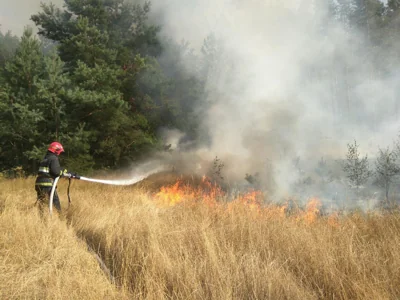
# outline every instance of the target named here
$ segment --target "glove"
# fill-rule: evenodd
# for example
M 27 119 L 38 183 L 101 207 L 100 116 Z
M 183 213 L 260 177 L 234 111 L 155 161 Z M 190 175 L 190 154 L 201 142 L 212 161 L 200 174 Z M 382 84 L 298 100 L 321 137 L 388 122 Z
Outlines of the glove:
M 70 178 L 76 179 L 80 179 L 80 175 L 79 175 L 76 173 L 70 172 L 71 177 Z
M 68 178 L 72 178 L 72 174 L 67 172 L 63 172 L 62 177 Z
M 72 172 L 68 172 L 66 168 L 65 170 L 61 171 L 61 176 L 67 178 L 80 179 L 80 176 L 76 173 Z

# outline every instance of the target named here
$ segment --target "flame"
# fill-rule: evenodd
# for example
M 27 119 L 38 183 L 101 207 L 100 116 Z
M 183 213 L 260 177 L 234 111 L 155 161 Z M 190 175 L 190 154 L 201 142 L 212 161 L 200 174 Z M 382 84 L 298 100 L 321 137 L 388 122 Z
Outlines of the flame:
M 261 211 L 261 207 L 262 203 L 263 195 L 261 191 L 252 191 L 240 196 L 233 201 L 239 204 L 243 205 L 251 210 L 259 212 Z
M 335 228 L 339 228 L 340 224 L 339 226 L 339 214 L 336 212 L 335 212 L 330 215 L 329 214 L 328 220 L 328 224 L 333 227 Z
M 188 193 L 188 192 L 184 187 L 181 181 L 179 179 L 174 185 L 165 187 L 161 187 L 161 190 L 155 196 L 155 197 L 161 204 L 169 206 L 174 206 L 182 202 L 186 199 L 194 197 L 193 193 Z
M 285 205 L 278 205 L 272 204 L 268 206 L 263 210 L 264 216 L 265 216 L 272 219 L 284 219 L 286 216 L 287 209 L 288 207 L 288 203 L 283 204 Z
M 178 180 L 175 184 L 168 186 L 161 187 L 160 191 L 155 195 L 155 199 L 157 200 L 159 204 L 169 206 L 174 206 L 184 202 L 196 202 L 201 201 L 211 206 L 215 206 L 219 198 L 223 197 L 225 193 L 223 191 L 217 184 L 211 182 L 207 177 L 203 176 L 202 183 L 203 186 L 201 188 L 200 186 L 196 188 L 182 182 L 182 180 Z
M 297 221 L 301 221 L 302 220 L 306 222 L 307 224 L 311 224 L 315 222 L 316 221 L 318 217 L 320 212 L 321 202 L 318 198 L 311 198 L 307 204 L 304 212 L 300 213 L 297 217 Z
M 202 192 L 203 202 L 209 205 L 210 206 L 216 206 L 218 202 L 218 198 L 219 199 L 225 196 L 225 194 L 221 187 L 216 184 L 215 182 L 213 183 L 208 177 L 204 176 L 203 175 L 202 182 L 205 187 Z
M 201 183 L 196 187 L 179 180 L 174 184 L 161 187 L 160 191 L 153 196 L 159 205 L 172 207 L 183 203 L 191 205 L 194 204 L 204 204 L 209 207 L 216 208 L 221 212 L 231 212 L 236 209 L 247 209 L 253 216 L 267 218 L 282 220 L 286 219 L 294 221 L 294 223 L 303 223 L 310 225 L 316 222 L 320 217 L 320 209 L 322 205 L 321 201 L 317 198 L 311 198 L 304 209 L 298 209 L 292 215 L 287 215 L 288 203 L 282 205 L 272 204 L 264 204 L 264 194 L 260 191 L 251 191 L 238 196 L 231 201 L 228 202 L 220 200 L 226 200 L 227 196 L 220 186 L 205 176 L 203 176 Z M 331 214 L 328 218 L 324 219 L 332 228 L 339 228 L 339 221 L 338 214 Z

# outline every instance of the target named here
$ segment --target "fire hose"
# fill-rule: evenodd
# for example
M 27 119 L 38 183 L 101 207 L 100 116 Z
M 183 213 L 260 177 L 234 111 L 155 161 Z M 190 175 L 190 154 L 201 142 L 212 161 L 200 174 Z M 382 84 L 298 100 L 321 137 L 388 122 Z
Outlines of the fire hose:
M 71 203 L 70 196 L 70 191 L 71 179 L 83 180 L 84 181 L 109 185 L 113 185 L 122 186 L 132 185 L 141 181 L 151 175 L 162 170 L 162 168 L 150 172 L 129 179 L 123 180 L 108 180 L 88 178 L 74 174 L 67 173 L 62 176 L 69 179 L 69 182 L 67 191 L 69 204 Z M 55 178 L 51 191 L 49 201 L 49 212 L 52 216 L 53 208 L 53 200 L 55 192 L 60 176 Z

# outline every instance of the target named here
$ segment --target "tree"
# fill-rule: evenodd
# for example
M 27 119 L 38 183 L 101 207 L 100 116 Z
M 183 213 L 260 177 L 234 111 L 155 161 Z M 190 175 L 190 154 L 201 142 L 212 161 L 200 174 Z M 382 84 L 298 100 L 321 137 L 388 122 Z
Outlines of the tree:
M 378 185 L 384 188 L 386 201 L 390 200 L 389 199 L 389 189 L 395 178 L 399 174 L 400 170 L 396 162 L 396 157 L 395 153 L 388 148 L 383 150 L 379 148 L 379 153 L 376 162 L 376 181 Z
M 0 131 L 2 138 L 0 142 L 1 151 L 0 155 L 3 168 L 8 168 L 16 166 L 23 166 L 26 168 L 29 164 L 29 159 L 24 152 L 31 150 L 36 140 L 40 137 L 40 133 L 38 129 L 38 124 L 44 120 L 44 115 L 36 106 L 37 84 L 43 68 L 43 62 L 40 50 L 40 42 L 34 37 L 31 29 L 27 28 L 24 32 L 19 45 L 15 52 L 14 56 L 6 63 L 3 73 L 4 83 L 0 89 L 0 104 L 2 109 L 0 111 Z
M 0 67 L 4 66 L 7 60 L 11 58 L 19 43 L 19 39 L 15 36 L 9 31 L 5 34 L 4 35 L 1 31 L 0 34 Z
M 117 168 L 139 158 L 150 151 L 161 147 L 155 134 L 160 127 L 172 127 L 188 132 L 192 139 L 196 137 L 199 120 L 196 103 L 203 98 L 203 81 L 196 79 L 199 60 L 187 43 L 164 42 L 163 48 L 158 36 L 161 27 L 150 24 L 147 19 L 150 11 L 150 3 L 138 4 L 123 0 L 66 0 L 62 10 L 53 5 L 43 4 L 41 11 L 31 17 L 39 29 L 40 40 L 30 30 L 26 30 L 15 53 L 1 50 L 4 45 L 0 42 L 0 135 L 0 156 L 2 169 L 19 166 L 30 172 L 35 172 L 34 162 L 42 156 L 46 146 L 52 140 L 58 140 L 65 145 L 67 163 L 76 170 L 95 168 Z M 191 68 L 187 68 L 188 61 L 193 63 Z M 161 51 L 167 51 L 164 56 L 160 58 Z
M 85 124 L 84 129 L 89 134 L 91 142 L 91 154 L 96 162 L 95 166 L 99 168 L 108 167 L 117 167 L 126 163 L 138 156 L 154 144 L 154 137 L 148 130 L 148 123 L 146 118 L 141 114 L 130 111 L 129 103 L 124 100 L 123 95 L 120 90 L 123 83 L 124 70 L 104 64 L 97 64 L 93 68 L 82 62 L 78 62 L 78 65 L 71 77 L 74 87 L 69 94 L 70 103 L 68 103 L 68 108 L 71 113 L 71 124 Z
M 65 9 L 61 10 L 53 5 L 42 4 L 42 12 L 35 14 L 31 18 L 39 28 L 39 34 L 59 43 L 60 57 L 66 62 L 73 64 L 80 60 L 92 66 L 96 62 L 113 60 L 122 67 L 131 65 L 137 54 L 154 56 L 161 53 L 161 45 L 157 36 L 160 29 L 158 26 L 148 26 L 147 20 L 150 9 L 150 3 L 145 1 L 144 5 L 134 4 L 127 1 L 119 0 L 100 1 L 96 0 L 65 0 Z M 97 47 L 100 43 L 104 47 Z
M 69 113 L 69 124 L 64 134 L 78 131 L 85 140 L 90 142 L 90 155 L 94 158 L 96 168 L 121 166 L 137 158 L 156 144 L 153 131 L 148 120 L 147 108 L 152 106 L 152 98 L 138 95 L 138 76 L 146 67 L 146 55 L 159 53 L 159 43 L 157 37 L 158 27 L 148 26 L 146 20 L 150 7 L 148 3 L 142 5 L 134 5 L 122 0 L 99 1 L 95 0 L 66 0 L 65 10 L 61 10 L 52 5 L 42 5 L 42 12 L 32 16 L 32 20 L 39 26 L 39 33 L 45 37 L 57 42 L 60 56 L 65 63 L 71 83 L 66 99 L 66 108 Z
M 321 181 L 328 183 L 328 182 L 332 182 L 334 179 L 333 173 L 332 172 L 329 168 L 328 164 L 325 158 L 324 157 L 320 157 L 322 158 L 318 161 L 318 164 L 315 170 L 316 174 L 323 180 Z
M 343 168 L 344 172 L 345 172 L 351 186 L 356 188 L 358 192 L 358 190 L 365 184 L 372 174 L 369 168 L 368 158 L 367 155 L 362 158 L 360 156 L 359 149 L 358 151 L 359 146 L 355 140 L 353 144 L 348 144 L 347 146 L 348 150 L 346 160 L 344 163 Z
M 68 136 L 80 137 L 77 133 L 79 129 L 73 118 L 73 113 L 70 111 L 73 93 L 71 89 L 71 82 L 64 70 L 64 64 L 58 55 L 54 52 L 46 56 L 43 55 L 41 42 L 33 35 L 32 29 L 26 28 L 15 54 L 7 63 L 3 72 L 4 84 L 0 89 L 0 131 L 2 138 L 0 142 L 2 163 L 1 168 L 5 169 L 20 166 L 29 173 L 36 171 L 36 162 L 42 157 L 43 153 L 50 141 L 59 140 L 64 143 L 68 152 L 70 148 L 68 144 Z M 85 148 L 85 151 L 68 153 L 70 159 L 89 154 Z
M 394 11 L 399 9 L 400 7 L 400 0 L 388 0 L 387 3 L 389 8 Z
M 15 92 L 19 91 L 25 93 L 30 94 L 34 94 L 34 85 L 37 80 L 43 66 L 42 56 L 40 49 L 40 41 L 33 36 L 33 32 L 31 28 L 26 28 L 21 39 L 20 44 L 16 50 L 15 55 L 6 63 L 5 70 L 5 76 L 10 85 L 13 87 Z

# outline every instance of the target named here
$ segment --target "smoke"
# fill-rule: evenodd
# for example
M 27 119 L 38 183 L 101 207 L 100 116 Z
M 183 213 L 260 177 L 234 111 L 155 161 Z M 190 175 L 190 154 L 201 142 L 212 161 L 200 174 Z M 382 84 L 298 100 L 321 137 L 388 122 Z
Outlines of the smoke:
M 207 110 L 202 129 L 211 137 L 210 146 L 200 150 L 196 154 L 209 160 L 217 155 L 225 162 L 225 177 L 234 180 L 243 180 L 246 173 L 258 173 L 261 182 L 268 183 L 278 196 L 294 192 L 294 187 L 304 175 L 315 168 L 322 156 L 330 162 L 345 157 L 347 143 L 357 140 L 363 154 L 375 155 L 379 147 L 390 146 L 399 129 L 395 88 L 399 81 L 398 75 L 377 76 L 372 65 L 365 61 L 368 53 L 362 47 L 368 43 L 366 36 L 328 17 L 328 6 L 321 1 L 225 0 L 204 1 L 200 0 L 170 1 L 153 0 L 152 5 L 153 14 L 163 27 L 163 33 L 176 39 L 189 41 L 198 54 L 206 38 L 216 50 L 211 57 L 206 81 L 207 97 Z M 323 193 L 331 198 L 336 187 L 310 190 L 306 193 Z M 300 158 L 300 163 L 294 164 L 296 158 Z M 377 57 L 384 55 L 376 52 Z

